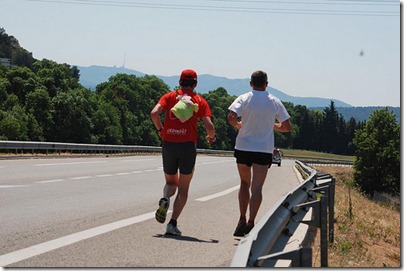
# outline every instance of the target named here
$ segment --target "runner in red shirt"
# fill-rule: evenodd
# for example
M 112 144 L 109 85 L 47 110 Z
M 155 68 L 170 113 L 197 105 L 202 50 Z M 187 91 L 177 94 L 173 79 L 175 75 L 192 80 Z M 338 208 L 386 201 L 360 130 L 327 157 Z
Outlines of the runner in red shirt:
M 167 225 L 166 234 L 177 235 L 181 235 L 181 231 L 177 228 L 177 220 L 183 209 L 187 201 L 189 186 L 193 175 L 196 158 L 197 128 L 198 119 L 201 119 L 205 127 L 207 134 L 206 139 L 209 144 L 216 140 L 215 132 L 215 128 L 211 120 L 212 115 L 208 104 L 205 99 L 195 93 L 194 90 L 197 84 L 197 75 L 195 71 L 188 69 L 181 72 L 179 83 L 180 89 L 166 94 L 162 96 L 151 112 L 151 118 L 162 140 L 162 147 L 163 167 L 166 183 L 163 190 L 163 197 L 159 202 L 159 207 L 155 215 L 157 221 L 161 223 L 165 222 L 167 213 L 170 203 L 170 199 L 176 192 L 178 187 L 178 192 L 174 202 L 172 216 L 170 221 Z M 171 110 L 179 101 L 183 96 L 189 99 L 193 104 L 197 104 L 198 110 L 186 121 L 178 119 Z M 160 120 L 160 114 L 165 112 L 164 127 Z

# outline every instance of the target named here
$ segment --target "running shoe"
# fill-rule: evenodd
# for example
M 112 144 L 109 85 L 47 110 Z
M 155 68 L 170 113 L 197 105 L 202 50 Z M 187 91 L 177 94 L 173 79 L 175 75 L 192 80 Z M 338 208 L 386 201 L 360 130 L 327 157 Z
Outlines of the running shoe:
M 254 227 L 254 223 L 252 223 L 248 222 L 246 226 L 244 228 L 244 233 L 245 235 L 249 233 L 252 229 Z
M 244 231 L 246 226 L 247 225 L 245 220 L 241 219 L 240 219 L 237 226 L 235 231 L 233 235 L 234 236 L 239 237 L 243 237 L 245 233 Z
M 166 230 L 166 234 L 168 235 L 172 235 L 181 236 L 182 234 L 180 230 L 175 226 L 173 224 L 169 223 L 170 224 L 167 224 Z
M 164 198 L 166 197 L 159 199 L 159 207 L 156 212 L 155 215 L 156 220 L 160 223 L 164 223 L 166 219 L 167 212 L 169 207 L 169 202 L 168 198 Z

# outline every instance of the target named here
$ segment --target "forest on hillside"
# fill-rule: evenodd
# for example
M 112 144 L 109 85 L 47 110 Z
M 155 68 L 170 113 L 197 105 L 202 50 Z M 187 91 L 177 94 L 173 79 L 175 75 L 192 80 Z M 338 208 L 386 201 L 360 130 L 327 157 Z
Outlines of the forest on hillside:
M 104 144 L 147 145 L 155 146 L 160 145 L 160 140 L 150 119 L 149 113 L 162 94 L 171 91 L 162 80 L 154 76 L 138 77 L 134 75 L 120 74 L 110 77 L 108 81 L 97 85 L 96 90 L 92 91 L 79 84 L 80 72 L 77 67 L 58 63 L 48 59 L 37 60 L 26 50 L 20 47 L 17 39 L 6 34 L 5 30 L 0 27 L 0 58 L 11 58 L 12 67 L 0 66 L 0 140 L 23 140 Z M 352 141 L 356 130 L 362 127 L 365 122 L 358 122 L 354 119 L 345 120 L 335 107 L 332 100 L 329 107 L 322 110 L 309 110 L 306 106 L 296 105 L 288 102 L 284 103 L 291 116 L 293 131 L 287 134 L 276 133 L 276 147 L 312 150 L 332 153 L 353 155 L 355 151 Z M 227 150 L 233 149 L 237 131 L 227 123 L 226 118 L 229 106 L 236 97 L 228 94 L 226 89 L 220 87 L 207 93 L 201 94 L 211 106 L 218 139 L 214 144 L 208 146 L 204 139 L 204 130 L 202 125 L 198 126 L 200 138 L 197 147 Z
M 119 74 L 113 76 L 106 82 L 99 84 L 94 92 L 78 84 L 79 70 L 66 64 L 59 64 L 50 60 L 35 60 L 31 68 L 24 66 L 0 67 L 0 140 L 23 140 L 104 144 L 147 145 L 160 145 L 160 141 L 148 114 L 161 96 L 170 90 L 163 81 L 154 76 L 135 77 L 135 75 Z M 321 111 L 312 111 L 303 106 L 285 103 L 293 125 L 293 131 L 289 134 L 276 134 L 276 143 L 278 147 L 303 149 L 344 154 L 354 154 L 354 149 L 351 143 L 356 129 L 360 128 L 363 124 L 352 119 L 346 121 L 339 115 L 331 101 L 330 106 Z M 226 118 L 229 106 L 236 97 L 230 96 L 223 87 L 201 95 L 210 103 L 218 139 L 211 147 L 205 144 L 203 129 L 200 125 L 200 139 L 197 147 L 229 150 L 233 149 L 237 131 L 227 123 Z

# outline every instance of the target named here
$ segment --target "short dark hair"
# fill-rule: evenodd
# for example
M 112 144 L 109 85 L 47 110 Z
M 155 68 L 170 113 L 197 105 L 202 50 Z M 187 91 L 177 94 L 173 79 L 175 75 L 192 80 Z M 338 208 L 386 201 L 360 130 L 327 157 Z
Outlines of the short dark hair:
M 180 86 L 185 87 L 191 87 L 197 85 L 197 81 L 195 80 L 183 80 L 179 81 Z
M 260 88 L 265 87 L 265 86 L 267 82 L 267 74 L 263 71 L 260 70 L 253 72 L 251 76 L 251 82 L 255 87 L 259 87 Z

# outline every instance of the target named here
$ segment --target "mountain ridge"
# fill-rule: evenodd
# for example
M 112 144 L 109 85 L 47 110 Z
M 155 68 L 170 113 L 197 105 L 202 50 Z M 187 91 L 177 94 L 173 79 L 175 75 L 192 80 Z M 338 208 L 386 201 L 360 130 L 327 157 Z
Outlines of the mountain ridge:
M 208 74 L 200 74 L 198 77 L 198 84 L 197 91 L 201 93 L 207 93 L 220 87 L 223 87 L 231 95 L 239 96 L 239 95 L 251 90 L 249 83 L 250 79 L 249 78 L 239 79 L 230 79 L 225 77 L 221 77 Z M 147 74 L 131 69 L 123 67 L 109 67 L 93 65 L 88 67 L 82 66 L 77 66 L 80 71 L 80 83 L 85 87 L 95 90 L 95 87 L 100 83 L 108 81 L 108 78 L 118 73 L 132 74 L 141 77 L 147 75 Z M 269 86 L 268 91 L 273 95 L 285 102 L 290 102 L 296 105 L 299 104 L 308 107 L 324 107 L 329 106 L 331 100 L 333 100 L 336 107 L 352 107 L 351 105 L 342 101 L 335 99 L 312 97 L 301 97 L 291 96 L 279 90 Z M 178 76 L 168 76 L 154 75 L 164 81 L 171 89 L 178 85 Z

